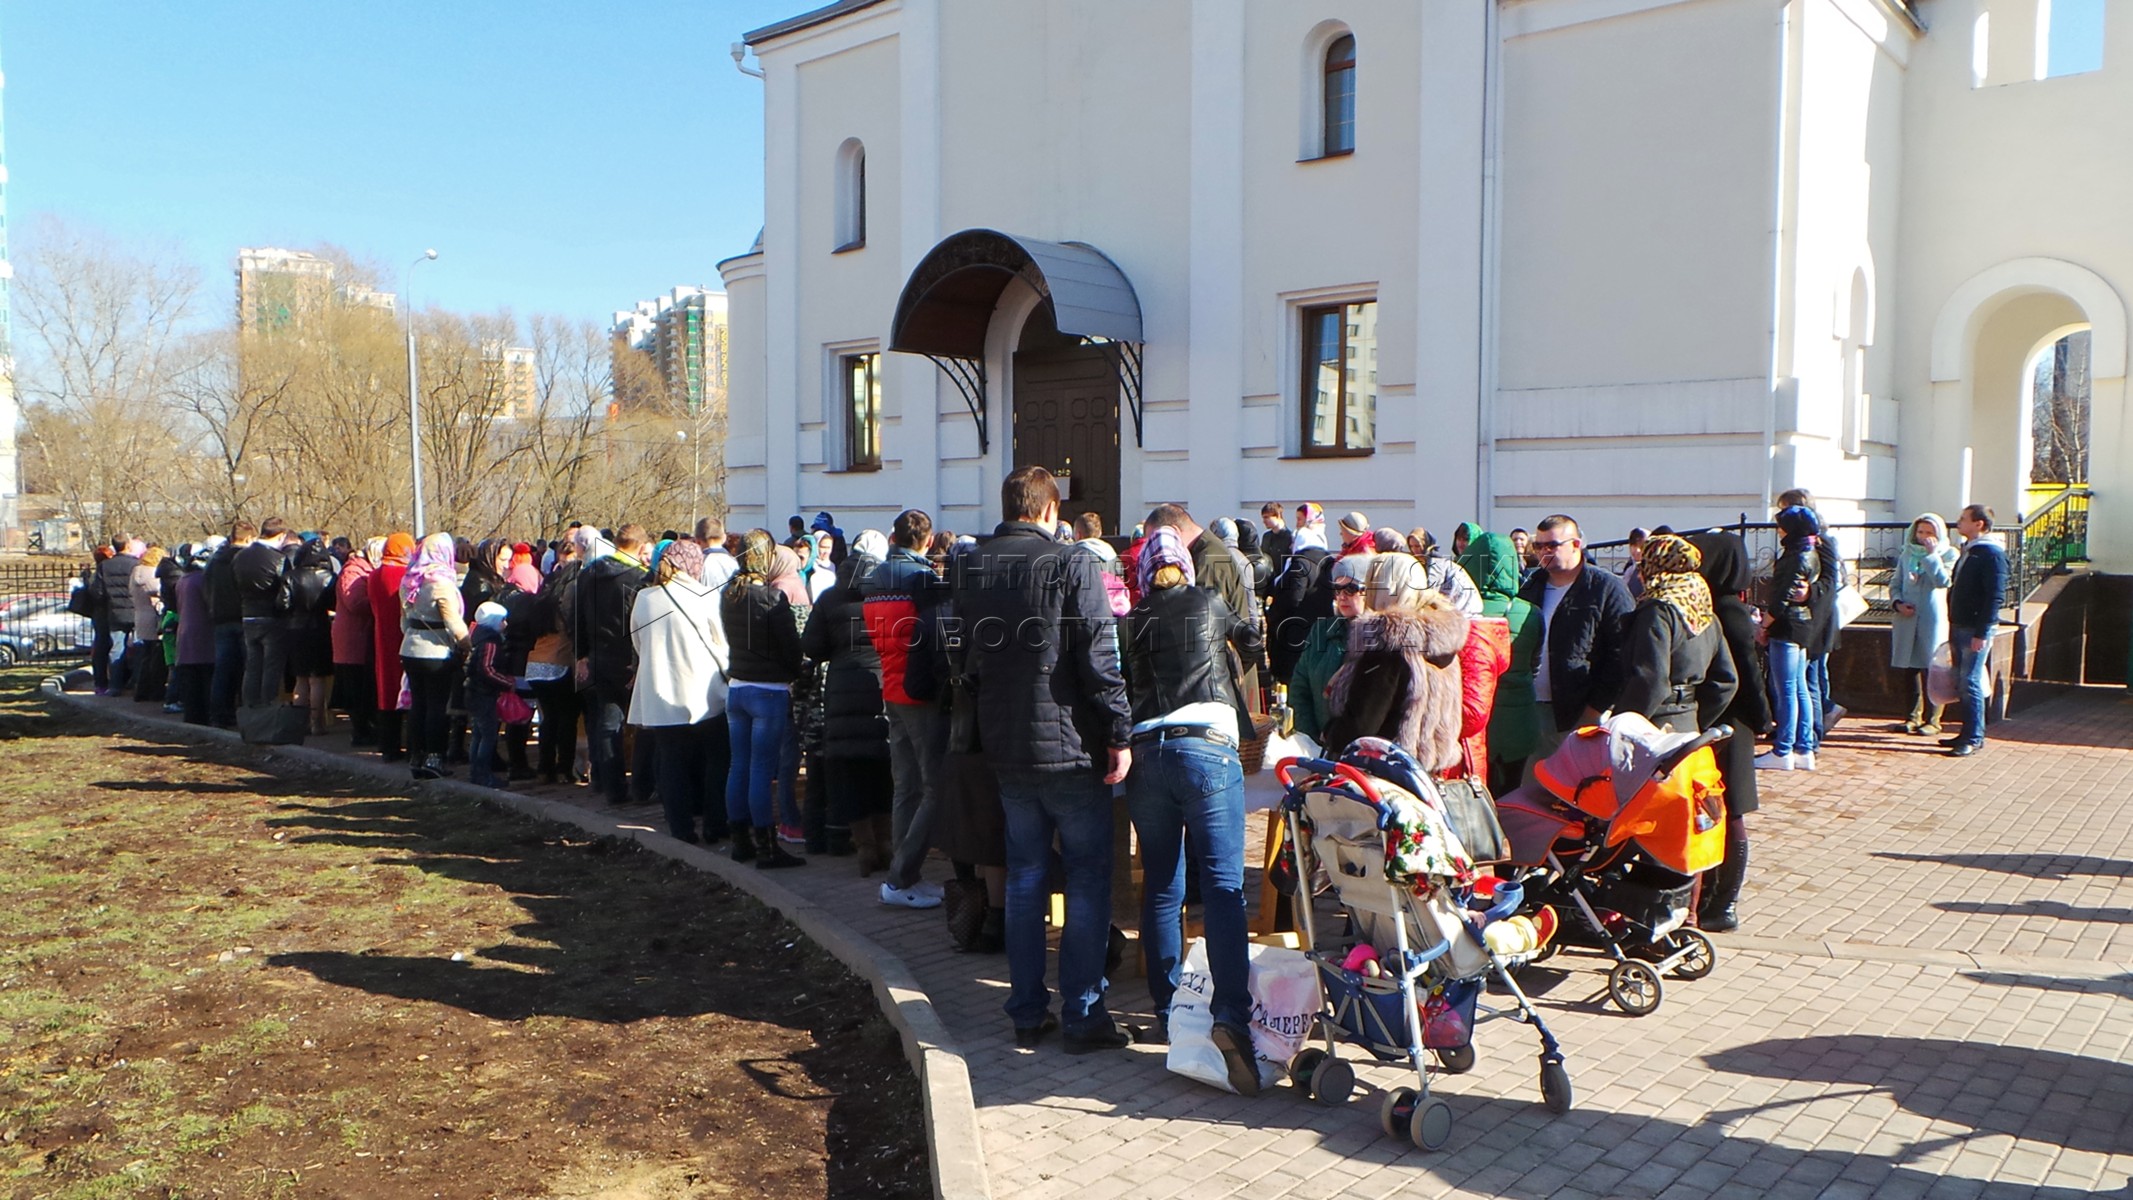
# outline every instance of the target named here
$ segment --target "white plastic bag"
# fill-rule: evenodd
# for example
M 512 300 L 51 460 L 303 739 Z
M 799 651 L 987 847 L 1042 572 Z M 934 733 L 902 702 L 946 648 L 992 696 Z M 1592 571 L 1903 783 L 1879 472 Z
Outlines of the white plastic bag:
M 1322 756 L 1322 749 L 1315 740 L 1303 733 L 1282 734 L 1276 733 L 1269 737 L 1262 758 L 1263 768 L 1270 770 L 1280 762 L 1288 758 L 1317 758 Z
M 1952 648 L 1949 642 L 1943 641 L 1935 650 L 1930 662 L 1926 679 L 1926 696 L 1929 703 L 1942 707 L 1959 704 L 1961 700 L 1960 685 L 1955 673 Z
M 1281 1078 L 1288 1064 L 1303 1047 L 1323 1003 L 1317 969 L 1301 951 L 1254 944 L 1249 947 L 1253 1045 L 1262 1085 Z M 1168 1070 L 1227 1091 L 1232 1091 L 1223 1057 L 1211 1040 L 1213 987 L 1204 938 L 1195 938 L 1188 948 L 1169 1012 Z

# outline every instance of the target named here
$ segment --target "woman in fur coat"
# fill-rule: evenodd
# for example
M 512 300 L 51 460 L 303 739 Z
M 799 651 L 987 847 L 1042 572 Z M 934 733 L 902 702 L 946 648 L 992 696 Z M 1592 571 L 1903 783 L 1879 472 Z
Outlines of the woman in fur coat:
M 1458 769 L 1465 758 L 1461 743 L 1463 690 L 1459 663 L 1469 632 L 1469 619 L 1442 594 L 1429 587 L 1423 565 L 1407 554 L 1379 555 L 1370 560 L 1366 601 L 1368 611 L 1349 624 L 1347 653 L 1328 690 L 1331 714 L 1322 743 L 1331 750 L 1368 735 L 1396 742 L 1432 773 Z

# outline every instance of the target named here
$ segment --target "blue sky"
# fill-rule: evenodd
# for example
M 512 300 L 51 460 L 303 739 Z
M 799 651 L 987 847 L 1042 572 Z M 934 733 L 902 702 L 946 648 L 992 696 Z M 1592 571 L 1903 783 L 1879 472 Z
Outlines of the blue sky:
M 743 32 L 814 6 L 810 0 L 656 0 L 630 5 L 570 0 L 329 0 L 325 2 L 0 0 L 0 67 L 4 67 L 8 218 L 18 235 L 35 215 L 51 213 L 135 240 L 170 243 L 200 264 L 212 289 L 226 289 L 238 246 L 336 243 L 397 270 L 430 246 L 441 256 L 416 275 L 417 302 L 475 311 L 546 312 L 606 322 L 611 311 L 685 282 L 718 286 L 716 261 L 746 251 L 761 223 L 761 83 L 736 71 L 727 48 Z

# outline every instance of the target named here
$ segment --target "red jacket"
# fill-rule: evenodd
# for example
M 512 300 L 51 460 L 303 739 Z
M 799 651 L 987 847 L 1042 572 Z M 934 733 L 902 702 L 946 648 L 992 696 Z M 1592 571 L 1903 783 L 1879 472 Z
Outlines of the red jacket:
M 374 668 L 377 686 L 376 700 L 378 711 L 385 712 L 397 709 L 403 670 L 400 656 L 402 640 L 402 607 L 398 591 L 407 569 L 406 564 L 387 562 L 371 572 L 365 581 L 368 591 L 373 624 Z
M 1511 660 L 1511 635 L 1508 621 L 1501 617 L 1470 617 L 1467 638 L 1460 652 L 1462 698 L 1461 742 L 1474 772 L 1485 776 L 1488 762 L 1486 732 L 1493 705 L 1498 679 L 1509 667 Z
M 882 695 L 886 702 L 910 705 L 930 702 L 911 696 L 905 685 L 912 641 L 922 621 L 921 603 L 929 597 L 937 582 L 929 562 L 901 546 L 892 549 L 889 559 L 862 581 L 863 618 L 870 638 L 881 661 Z

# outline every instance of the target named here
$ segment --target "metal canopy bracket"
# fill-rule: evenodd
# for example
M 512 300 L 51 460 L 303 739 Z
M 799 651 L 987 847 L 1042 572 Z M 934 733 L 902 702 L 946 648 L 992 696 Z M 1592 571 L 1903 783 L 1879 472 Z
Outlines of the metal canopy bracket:
M 1133 421 L 1136 446 L 1144 446 L 1144 402 L 1142 360 L 1143 347 L 1140 343 L 1115 341 L 1098 337 L 1083 338 L 1084 343 L 1101 349 L 1111 362 Z
M 979 440 L 981 454 L 989 453 L 989 422 L 986 401 L 987 372 L 983 359 L 968 359 L 942 355 L 929 354 L 925 356 L 951 379 L 965 400 L 967 409 L 974 419 Z

